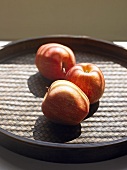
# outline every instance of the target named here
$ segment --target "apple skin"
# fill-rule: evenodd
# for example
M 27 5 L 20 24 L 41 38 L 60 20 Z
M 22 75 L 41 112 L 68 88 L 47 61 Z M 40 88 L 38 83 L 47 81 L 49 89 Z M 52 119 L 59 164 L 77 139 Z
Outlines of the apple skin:
M 89 111 L 89 107 L 90 105 L 88 97 L 86 96 L 80 88 L 71 82 L 70 82 L 66 80 L 57 80 L 53 82 L 49 88 L 47 93 L 45 94 L 44 99 L 42 103 L 42 111 L 45 116 L 48 119 L 53 122 L 58 124 L 67 125 L 73 125 L 71 126 L 77 125 L 88 115 Z
M 82 90 L 87 96 L 90 102 L 90 104 L 92 104 L 98 101 L 102 96 L 104 92 L 105 86 L 105 81 L 104 76 L 102 72 L 99 67 L 94 64 L 90 63 L 78 63 L 70 69 L 66 75 L 65 79 L 72 82 L 78 86 L 78 87 L 82 89 Z
M 72 50 L 68 47 L 61 44 L 55 43 L 48 43 L 39 47 L 39 49 L 37 51 L 35 59 L 35 63 L 39 71 L 42 75 L 48 79 L 53 80 L 64 79 L 66 74 L 70 68 L 76 64 L 76 61 L 75 56 Z

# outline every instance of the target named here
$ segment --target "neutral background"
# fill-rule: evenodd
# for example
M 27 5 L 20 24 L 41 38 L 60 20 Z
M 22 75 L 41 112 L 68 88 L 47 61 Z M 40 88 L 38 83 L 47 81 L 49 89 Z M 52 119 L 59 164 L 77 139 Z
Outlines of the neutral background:
M 85 35 L 97 38 L 109 40 L 122 41 L 127 40 L 127 0 L 35 0 L 3 0 L 5 1 L 0 0 L 0 40 L 11 40 L 29 38 L 38 36 L 62 34 L 81 35 Z

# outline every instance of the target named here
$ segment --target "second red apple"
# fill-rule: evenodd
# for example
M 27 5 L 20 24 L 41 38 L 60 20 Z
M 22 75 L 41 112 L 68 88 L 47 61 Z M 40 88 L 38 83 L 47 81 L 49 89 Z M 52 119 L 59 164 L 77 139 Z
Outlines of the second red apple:
M 105 86 L 105 81 L 104 76 L 102 72 L 99 68 L 99 67 L 94 64 L 90 63 L 81 63 L 77 64 L 70 69 L 66 75 L 65 79 L 72 82 L 82 89 L 82 91 L 86 94 L 89 99 L 91 104 L 92 104 L 98 101 L 102 96 L 104 92 Z

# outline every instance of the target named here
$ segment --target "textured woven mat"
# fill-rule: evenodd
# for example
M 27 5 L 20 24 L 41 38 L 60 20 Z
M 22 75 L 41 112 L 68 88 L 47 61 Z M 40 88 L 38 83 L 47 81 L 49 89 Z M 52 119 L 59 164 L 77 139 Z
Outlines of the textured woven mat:
M 103 72 L 106 81 L 106 85 L 105 92 L 103 96 L 100 100 L 97 110 L 93 115 L 86 119 L 78 126 L 70 128 L 71 127 L 60 126 L 53 124 L 47 120 L 44 116 L 41 111 L 41 104 L 45 93 L 47 89 L 46 87 L 51 84 L 39 74 L 37 69 L 34 64 L 35 54 L 29 54 L 23 55 L 10 59 L 5 62 L 0 64 L 0 127 L 12 133 L 22 137 L 29 138 L 33 140 L 40 140 L 54 142 L 81 143 L 96 143 L 107 142 L 117 140 L 122 138 L 127 137 L 127 68 L 124 63 L 120 63 L 120 61 L 111 59 L 104 56 L 101 56 L 83 52 L 85 53 L 76 52 L 77 62 L 91 62 L 99 66 Z

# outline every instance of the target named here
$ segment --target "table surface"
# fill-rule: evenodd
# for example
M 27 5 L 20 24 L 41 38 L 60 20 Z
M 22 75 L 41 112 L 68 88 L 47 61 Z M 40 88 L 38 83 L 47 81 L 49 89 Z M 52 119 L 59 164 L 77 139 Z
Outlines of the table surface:
M 127 156 L 125 156 L 110 160 L 101 162 L 93 163 L 75 164 L 66 164 L 54 163 L 42 161 L 37 160 L 33 159 L 17 154 L 6 149 L 1 146 L 0 147 L 0 170 L 30 170 L 36 170 L 34 169 L 40 170 L 44 169 L 45 170 L 52 168 L 57 170 L 58 169 L 65 170 L 63 169 L 69 170 L 73 168 L 73 169 L 86 170 L 84 169 L 90 170 L 95 169 L 102 170 L 100 169 L 107 170 L 127 170 Z M 115 41 L 114 43 L 118 45 L 122 46 L 127 49 L 127 42 L 121 42 Z M 5 45 L 9 43 L 11 41 L 0 41 L 0 47 Z

